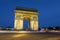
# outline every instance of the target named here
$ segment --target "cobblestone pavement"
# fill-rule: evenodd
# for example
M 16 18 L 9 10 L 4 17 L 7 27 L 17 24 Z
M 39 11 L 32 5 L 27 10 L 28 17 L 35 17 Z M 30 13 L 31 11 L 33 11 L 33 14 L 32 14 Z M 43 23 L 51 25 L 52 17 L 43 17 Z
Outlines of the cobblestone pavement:
M 60 40 L 60 34 L 52 33 L 42 33 L 30 34 L 20 34 L 22 33 L 18 34 L 14 34 L 16 33 L 12 34 L 13 33 L 10 34 L 6 33 L 8 34 L 4 33 L 6 34 L 0 33 L 0 40 Z

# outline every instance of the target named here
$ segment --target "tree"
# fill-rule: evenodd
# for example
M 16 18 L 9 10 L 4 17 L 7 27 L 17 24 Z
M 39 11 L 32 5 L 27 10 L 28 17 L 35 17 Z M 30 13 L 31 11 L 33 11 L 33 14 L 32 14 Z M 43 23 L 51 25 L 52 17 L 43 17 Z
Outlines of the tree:
M 55 29 L 56 30 L 60 30 L 60 26 L 56 26 Z
M 49 25 L 48 30 L 53 30 L 53 27 L 50 27 Z
M 41 30 L 41 28 L 38 28 L 38 30 Z

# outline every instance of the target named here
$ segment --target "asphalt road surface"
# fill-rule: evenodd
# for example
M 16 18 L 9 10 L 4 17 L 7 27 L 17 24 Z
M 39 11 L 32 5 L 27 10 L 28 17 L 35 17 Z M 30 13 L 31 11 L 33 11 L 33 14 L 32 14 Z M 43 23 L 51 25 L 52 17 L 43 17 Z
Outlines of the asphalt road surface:
M 0 40 L 60 40 L 60 34 L 58 33 L 37 33 L 33 34 L 35 33 L 31 34 L 23 33 L 24 34 L 19 33 L 21 34 L 16 33 L 18 34 L 14 33 L 8 34 L 9 33 L 5 34 L 7 33 L 3 34 L 5 33 L 0 33 Z

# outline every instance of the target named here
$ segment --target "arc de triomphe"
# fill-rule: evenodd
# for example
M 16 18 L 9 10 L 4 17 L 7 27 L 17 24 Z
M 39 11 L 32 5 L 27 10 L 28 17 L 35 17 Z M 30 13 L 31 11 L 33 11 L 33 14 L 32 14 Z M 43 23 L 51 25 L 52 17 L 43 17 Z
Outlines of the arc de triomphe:
M 26 8 L 16 7 L 16 9 L 14 11 L 15 15 L 14 22 L 14 29 L 21 30 L 23 30 L 23 21 L 24 19 L 28 20 L 28 24 L 30 24 L 28 26 L 30 30 L 38 30 L 38 11 L 35 9 L 30 8 Z

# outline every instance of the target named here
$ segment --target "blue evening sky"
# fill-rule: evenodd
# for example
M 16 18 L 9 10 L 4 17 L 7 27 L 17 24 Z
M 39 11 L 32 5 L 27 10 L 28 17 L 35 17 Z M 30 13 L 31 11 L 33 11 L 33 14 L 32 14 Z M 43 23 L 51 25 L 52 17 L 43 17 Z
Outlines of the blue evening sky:
M 16 6 L 26 7 L 30 8 L 34 8 L 38 9 L 39 15 L 39 27 L 42 27 L 47 26 L 45 27 L 50 26 L 60 26 L 60 0 L 0 0 L 0 27 L 4 27 L 9 26 L 13 27 L 14 25 L 14 10 Z

